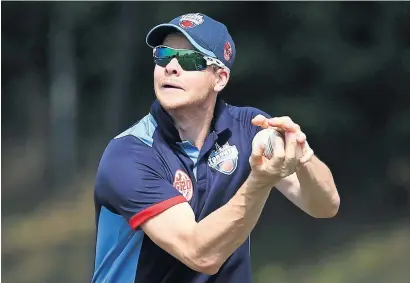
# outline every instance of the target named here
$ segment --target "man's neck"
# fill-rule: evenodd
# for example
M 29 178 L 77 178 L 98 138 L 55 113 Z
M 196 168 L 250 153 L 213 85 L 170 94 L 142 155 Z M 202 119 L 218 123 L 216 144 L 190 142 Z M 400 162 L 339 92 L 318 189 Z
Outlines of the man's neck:
M 214 113 L 215 101 L 208 101 L 197 107 L 191 106 L 187 109 L 181 109 L 170 113 L 173 118 L 176 127 L 179 133 L 181 140 L 185 141 L 189 141 L 195 146 L 199 149 L 201 149 L 209 133 Z

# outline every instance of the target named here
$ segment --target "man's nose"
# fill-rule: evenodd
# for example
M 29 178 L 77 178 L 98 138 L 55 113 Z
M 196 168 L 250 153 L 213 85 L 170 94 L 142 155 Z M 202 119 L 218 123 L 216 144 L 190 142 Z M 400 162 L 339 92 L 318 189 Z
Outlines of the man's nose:
M 165 70 L 167 74 L 173 74 L 179 76 L 181 74 L 182 70 L 181 66 L 179 64 L 177 59 L 175 58 L 174 58 L 166 65 Z

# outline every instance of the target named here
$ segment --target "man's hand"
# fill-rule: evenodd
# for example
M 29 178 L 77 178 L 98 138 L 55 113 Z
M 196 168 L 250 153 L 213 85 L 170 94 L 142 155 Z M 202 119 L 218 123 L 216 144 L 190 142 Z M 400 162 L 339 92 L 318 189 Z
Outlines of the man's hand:
M 280 180 L 294 173 L 300 163 L 296 155 L 297 147 L 305 143 L 306 137 L 303 132 L 300 131 L 300 127 L 296 124 L 288 117 L 268 119 L 259 114 L 251 121 L 255 125 L 264 128 L 272 127 L 283 133 L 285 137 L 285 141 L 281 138 L 278 137 L 275 141 L 276 145 L 271 159 L 263 158 L 264 147 L 262 144 L 260 147 L 252 148 L 252 153 L 249 160 L 252 169 L 250 177 L 254 177 L 259 181 L 259 183 L 273 187 Z
M 252 124 L 263 128 L 267 128 L 272 127 L 281 132 L 285 137 L 285 149 L 287 154 L 286 156 L 288 159 L 295 158 L 293 149 L 295 146 L 295 140 L 302 148 L 302 157 L 297 161 L 301 164 L 304 164 L 310 160 L 314 154 L 313 150 L 310 147 L 306 139 L 306 135 L 302 132 L 300 126 L 293 122 L 291 118 L 287 116 L 270 118 L 270 120 L 262 115 L 258 115 L 252 120 Z M 290 150 L 288 153 L 288 147 Z
M 285 138 L 285 160 L 295 158 L 293 149 L 295 143 L 299 144 L 302 148 L 302 156 L 299 160 L 298 170 L 293 174 L 283 178 L 274 186 L 296 205 L 310 215 L 317 218 L 326 218 L 333 217 L 337 213 L 340 203 L 340 199 L 330 170 L 324 163 L 314 156 L 314 152 L 309 146 L 306 139 L 306 135 L 302 132 L 299 125 L 293 122 L 291 118 L 287 117 L 266 118 L 262 115 L 257 115 L 252 121 L 253 125 L 263 128 L 267 128 L 272 127 L 284 134 Z M 290 162 L 283 162 L 284 166 Z

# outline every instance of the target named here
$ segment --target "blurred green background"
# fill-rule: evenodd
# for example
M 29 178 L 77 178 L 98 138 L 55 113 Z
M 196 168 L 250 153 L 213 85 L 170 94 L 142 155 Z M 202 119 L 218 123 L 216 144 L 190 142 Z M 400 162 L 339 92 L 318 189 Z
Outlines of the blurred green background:
M 287 115 L 300 124 L 317 155 L 329 165 L 333 172 L 341 197 L 341 208 L 336 218 L 320 220 L 309 217 L 274 190 L 252 237 L 251 253 L 255 283 L 410 283 L 410 2 L 338 2 L 5 2 L 1 2 L 2 46 L 2 283 L 54 283 L 89 282 L 93 270 L 95 227 L 93 199 L 93 184 L 99 159 L 109 140 L 145 115 L 154 98 L 152 86 L 152 52 L 145 44 L 146 33 L 155 25 L 187 12 L 203 12 L 226 24 L 236 43 L 237 55 L 230 83 L 221 95 L 230 104 L 255 106 L 275 116 Z

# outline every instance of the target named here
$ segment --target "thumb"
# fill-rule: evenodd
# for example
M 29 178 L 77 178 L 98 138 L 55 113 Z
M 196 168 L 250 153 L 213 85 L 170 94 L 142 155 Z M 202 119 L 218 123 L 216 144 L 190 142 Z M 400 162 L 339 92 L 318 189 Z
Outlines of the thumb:
M 251 164 L 260 164 L 262 161 L 263 154 L 265 149 L 265 145 L 262 143 L 257 143 L 252 146 L 252 153 L 250 157 L 250 160 Z

